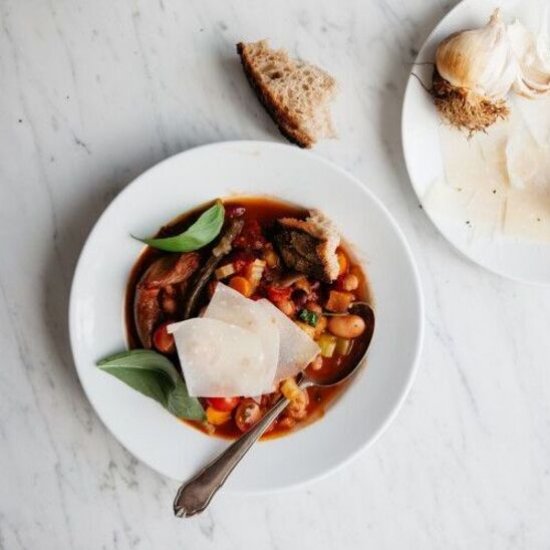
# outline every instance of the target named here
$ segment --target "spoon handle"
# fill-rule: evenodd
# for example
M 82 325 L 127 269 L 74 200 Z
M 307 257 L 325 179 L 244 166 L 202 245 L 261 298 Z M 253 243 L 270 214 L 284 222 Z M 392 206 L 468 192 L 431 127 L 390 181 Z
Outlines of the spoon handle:
M 233 443 L 222 453 L 196 475 L 180 487 L 174 501 L 174 514 L 179 517 L 188 517 L 199 513 L 205 510 L 214 495 L 224 483 L 233 470 L 252 446 L 287 405 L 289 401 L 283 396 L 263 417 L 257 424 Z

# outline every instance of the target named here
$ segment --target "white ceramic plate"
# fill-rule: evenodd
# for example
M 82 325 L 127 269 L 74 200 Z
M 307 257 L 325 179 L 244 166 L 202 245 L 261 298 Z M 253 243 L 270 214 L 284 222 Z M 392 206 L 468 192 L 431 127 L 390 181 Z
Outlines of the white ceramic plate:
M 419 199 L 428 215 L 441 232 L 459 251 L 478 264 L 492 271 L 507 277 L 533 283 L 550 284 L 550 245 L 526 240 L 489 236 L 472 239 L 470 227 L 447 216 L 442 212 L 434 211 L 424 200 L 433 182 L 444 180 L 444 174 L 438 129 L 440 122 L 431 98 L 411 74 L 405 93 L 402 120 L 402 135 L 405 160 L 412 184 Z M 507 22 L 517 17 L 525 24 L 537 29 L 536 17 L 542 13 L 541 6 L 547 0 L 502 0 L 498 2 L 473 0 L 465 0 L 456 6 L 438 25 L 430 35 L 418 54 L 417 62 L 434 61 L 436 46 L 452 32 L 484 25 L 495 8 L 500 6 Z M 412 71 L 426 83 L 431 82 L 432 66 L 414 65 Z
M 89 237 L 80 257 L 73 282 L 70 305 L 70 328 L 72 348 L 79 376 L 86 393 L 99 416 L 114 435 L 132 454 L 165 476 L 179 480 L 187 479 L 224 448 L 228 441 L 207 436 L 175 419 L 155 402 L 139 394 L 94 366 L 97 360 L 126 347 L 121 307 L 127 278 L 141 248 L 129 234 L 151 235 L 168 220 L 206 201 L 236 193 L 246 195 L 270 195 L 305 206 L 320 208 L 336 222 L 347 239 L 354 245 L 371 281 L 376 305 L 377 324 L 367 366 L 322 419 L 291 435 L 257 444 L 230 478 L 227 486 L 236 490 L 257 491 L 278 489 L 319 477 L 339 466 L 373 441 L 392 419 L 411 385 L 419 353 L 423 328 L 423 309 L 418 277 L 411 254 L 402 234 L 384 206 L 353 177 L 319 157 L 290 146 L 261 142 L 228 142 L 201 147 L 169 158 L 146 172 L 125 188 L 101 216 Z

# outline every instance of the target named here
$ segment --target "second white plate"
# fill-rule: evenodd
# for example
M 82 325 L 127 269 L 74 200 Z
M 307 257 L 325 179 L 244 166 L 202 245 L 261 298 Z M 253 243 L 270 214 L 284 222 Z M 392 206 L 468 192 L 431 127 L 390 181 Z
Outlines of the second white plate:
M 485 237 L 472 238 L 471 230 L 464 222 L 460 223 L 442 213 L 434 210 L 425 202 L 425 198 L 433 183 L 444 179 L 444 170 L 439 137 L 439 126 L 441 122 L 437 114 L 431 98 L 411 73 L 405 93 L 402 120 L 402 136 L 405 159 L 410 178 L 415 191 L 427 214 L 449 242 L 474 262 L 496 273 L 514 279 L 532 283 L 550 284 L 550 244 L 513 238 Z M 428 38 L 417 56 L 417 63 L 433 62 L 437 45 L 451 33 L 466 29 L 479 27 L 485 24 L 496 7 L 501 7 L 508 22 L 515 16 L 527 24 L 535 19 L 537 13 L 542 13 L 542 0 L 504 0 L 499 2 L 472 0 L 465 0 L 456 6 L 437 26 Z M 431 83 L 432 65 L 414 65 L 412 71 L 425 83 Z

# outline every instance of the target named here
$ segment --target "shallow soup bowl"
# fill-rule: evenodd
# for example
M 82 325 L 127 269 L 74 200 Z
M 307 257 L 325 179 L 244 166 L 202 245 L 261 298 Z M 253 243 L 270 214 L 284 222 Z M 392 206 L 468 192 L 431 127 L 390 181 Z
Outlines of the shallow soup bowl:
M 308 208 L 318 208 L 333 220 L 363 267 L 373 294 L 376 314 L 376 330 L 365 365 L 322 418 L 295 432 L 257 443 L 227 482 L 226 490 L 259 492 L 280 489 L 321 477 L 345 463 L 375 440 L 391 422 L 410 388 L 418 362 L 423 332 L 423 305 L 417 270 L 405 238 L 386 208 L 354 177 L 319 157 L 291 146 L 261 142 L 244 141 L 221 143 L 200 147 L 169 158 L 144 173 L 125 188 L 99 218 L 82 251 L 74 277 L 70 303 L 70 336 L 76 367 L 85 392 L 97 413 L 116 438 L 136 457 L 163 475 L 179 481 L 189 478 L 228 445 L 226 440 L 208 436 L 173 417 L 159 405 L 102 372 L 95 365 L 98 360 L 126 346 L 123 305 L 128 276 L 142 246 L 129 235 L 152 235 L 168 221 L 212 199 L 233 196 L 270 196 Z

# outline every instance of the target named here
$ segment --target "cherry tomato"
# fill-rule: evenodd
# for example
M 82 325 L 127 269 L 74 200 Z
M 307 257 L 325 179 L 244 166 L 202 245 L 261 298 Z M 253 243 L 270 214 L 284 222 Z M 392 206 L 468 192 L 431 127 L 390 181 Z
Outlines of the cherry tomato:
M 251 398 L 245 398 L 239 405 L 235 413 L 235 422 L 237 426 L 242 432 L 246 432 L 256 424 L 262 418 L 262 412 L 259 404 Z
M 267 295 L 268 299 L 284 313 L 288 316 L 294 315 L 296 307 L 294 303 L 291 299 L 292 287 L 279 287 L 271 286 L 267 288 Z
M 175 345 L 173 335 L 168 333 L 166 327 L 172 322 L 165 322 L 158 326 L 153 335 L 153 344 L 156 349 L 162 353 L 168 354 L 173 353 L 175 349 Z
M 206 399 L 210 406 L 219 411 L 224 411 L 228 412 L 233 410 L 240 402 L 240 397 L 211 397 Z
M 283 300 L 289 300 L 291 296 L 292 291 L 292 287 L 284 287 L 268 286 L 267 291 L 268 299 L 274 303 L 275 305 L 279 302 Z

